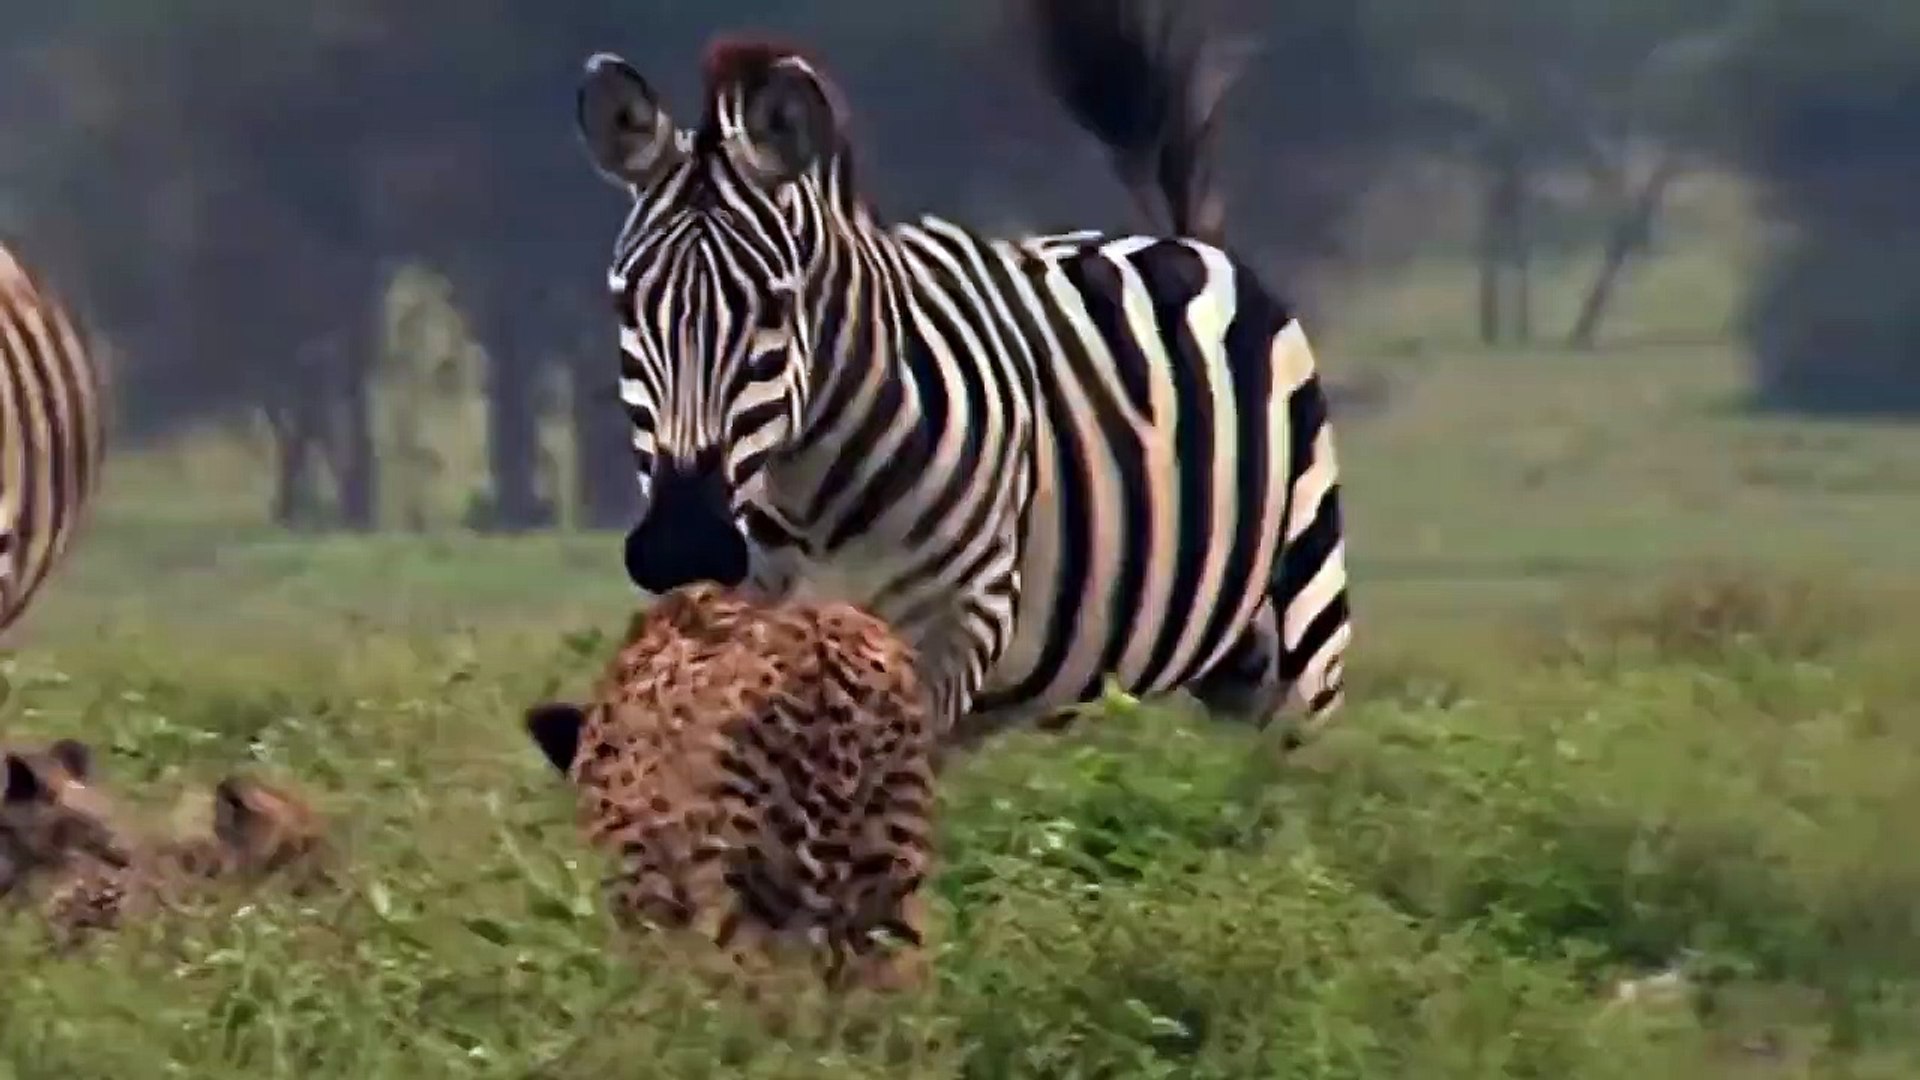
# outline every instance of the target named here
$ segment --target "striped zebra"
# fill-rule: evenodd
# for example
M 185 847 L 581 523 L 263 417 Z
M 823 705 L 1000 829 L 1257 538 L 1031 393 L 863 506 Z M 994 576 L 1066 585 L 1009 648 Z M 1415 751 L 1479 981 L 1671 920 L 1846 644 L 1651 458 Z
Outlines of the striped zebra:
M 103 388 L 100 373 L 61 300 L 25 269 L 6 245 L 0 245 L 0 636 L 18 620 L 67 551 L 95 490 L 103 451 Z
M 704 114 L 694 128 L 679 127 L 637 70 L 611 53 L 590 58 L 577 97 L 579 133 L 598 172 L 632 197 L 607 278 L 619 319 L 620 383 L 645 510 L 624 544 L 628 577 L 652 594 L 700 579 L 847 599 L 875 610 L 917 645 L 936 716 L 951 747 L 1098 697 L 1109 677 L 1135 696 L 1187 689 L 1212 709 L 1265 726 L 1295 701 L 1306 715 L 1287 732 L 1290 745 L 1337 711 L 1350 632 L 1338 475 L 1325 395 L 1300 323 L 1214 236 L 1218 210 L 1202 162 L 1223 80 L 1211 79 L 1197 35 L 1180 32 L 1170 0 L 1034 0 L 1040 47 L 1058 97 L 1108 147 L 1138 199 L 1163 202 L 1171 237 L 1079 233 L 1010 239 L 985 237 L 941 218 L 886 224 L 862 198 L 838 90 L 801 51 L 744 39 L 711 45 L 705 61 Z

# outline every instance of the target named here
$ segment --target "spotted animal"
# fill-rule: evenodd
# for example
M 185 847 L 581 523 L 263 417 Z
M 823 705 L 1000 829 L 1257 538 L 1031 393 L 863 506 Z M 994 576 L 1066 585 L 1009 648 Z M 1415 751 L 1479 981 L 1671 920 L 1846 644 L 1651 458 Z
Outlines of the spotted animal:
M 830 987 L 904 988 L 926 978 L 923 883 L 929 871 L 934 732 L 912 649 L 877 617 L 844 602 L 763 602 L 703 582 L 673 591 L 632 619 L 624 643 L 601 677 L 588 705 L 549 701 L 527 709 L 524 724 L 549 761 L 576 785 L 578 820 L 590 843 L 618 859 L 606 896 L 617 923 L 628 929 L 691 929 L 719 945 L 727 974 L 762 972 L 779 956 L 806 953 Z M 883 947 L 880 936 L 895 938 L 899 948 Z
M 55 887 L 43 905 L 44 916 L 55 937 L 70 944 L 91 931 L 115 929 L 134 919 L 206 897 L 215 885 L 257 885 L 272 877 L 299 893 L 330 882 L 331 851 L 324 822 L 306 801 L 288 789 L 252 777 L 228 776 L 212 790 L 212 825 L 207 831 L 167 837 L 135 847 L 128 858 L 117 864 L 94 859 L 80 864 Z
M 114 801 L 93 782 L 92 753 L 85 743 L 65 738 L 39 748 L 7 747 L 0 759 L 4 772 L 4 791 L 0 793 L 0 899 L 16 901 L 28 894 L 37 882 L 52 880 L 85 862 L 107 867 L 126 866 L 130 855 L 120 830 Z

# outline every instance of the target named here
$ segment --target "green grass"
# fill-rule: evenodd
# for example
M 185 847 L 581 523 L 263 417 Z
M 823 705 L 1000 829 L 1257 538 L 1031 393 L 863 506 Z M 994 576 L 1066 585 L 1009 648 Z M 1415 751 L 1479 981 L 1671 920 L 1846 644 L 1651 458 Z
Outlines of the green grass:
M 597 862 L 570 834 L 566 794 L 517 731 L 517 708 L 561 679 L 579 686 L 597 645 L 539 626 L 427 633 L 318 614 L 297 634 L 214 646 L 143 627 L 15 657 L 7 729 L 26 735 L 84 731 L 124 789 L 164 814 L 184 786 L 242 762 L 302 781 L 337 820 L 354 869 L 351 891 L 306 907 L 272 894 L 206 923 L 159 925 L 77 958 L 41 955 L 26 925 L 0 934 L 9 977 L 0 1008 L 0 1076 L 590 1076 L 648 1061 L 664 1076 L 1730 1077 L 1911 1075 L 1920 1057 L 1910 1018 L 1920 990 L 1919 858 L 1902 825 L 1920 811 L 1920 738 L 1909 722 L 1920 680 L 1898 649 L 1914 624 L 1877 598 L 1731 576 L 1682 578 L 1687 587 L 1589 608 L 1559 624 L 1512 623 L 1477 654 L 1403 638 L 1364 657 L 1355 709 L 1313 752 L 1277 775 L 1258 741 L 1172 706 L 1116 711 L 1063 736 L 1018 735 L 957 770 L 943 791 L 939 986 L 924 996 L 845 1013 L 809 1001 L 783 1040 L 766 1036 L 748 1008 L 706 1000 L 665 956 L 616 949 L 597 910 Z M 1611 1004 L 1611 987 L 1685 958 L 1701 999 L 1684 1005 Z
M 1022 733 L 957 768 L 942 787 L 938 986 L 925 995 L 848 1011 L 802 1000 L 792 1030 L 774 1039 L 746 1007 L 705 998 L 667 954 L 622 947 L 606 931 L 595 889 L 601 864 L 573 838 L 567 794 L 518 731 L 520 707 L 558 687 L 579 690 L 630 603 L 613 536 L 288 538 L 259 524 L 264 492 L 250 453 L 211 435 L 117 462 L 105 513 L 15 643 L 0 733 L 85 735 L 127 793 L 165 815 L 187 785 L 247 762 L 306 784 L 337 822 L 354 870 L 349 891 L 306 907 L 270 894 L 204 923 L 156 925 L 84 957 L 44 956 L 26 925 L 0 929 L 0 1077 L 764 1077 L 1625 1078 L 1902 1077 L 1920 1075 L 1920 852 L 1906 826 L 1920 816 L 1920 667 L 1915 667 L 1920 430 L 1751 420 L 1739 414 L 1740 372 L 1724 346 L 1671 344 L 1584 355 L 1481 355 L 1383 346 L 1392 333 L 1324 344 L 1329 364 L 1378 365 L 1392 383 L 1389 408 L 1342 429 L 1359 627 L 1350 711 L 1322 743 L 1279 773 L 1257 739 L 1171 705 L 1112 712 L 1055 738 Z M 1616 984 L 1680 963 L 1695 994 L 1684 1002 L 1613 1001 Z

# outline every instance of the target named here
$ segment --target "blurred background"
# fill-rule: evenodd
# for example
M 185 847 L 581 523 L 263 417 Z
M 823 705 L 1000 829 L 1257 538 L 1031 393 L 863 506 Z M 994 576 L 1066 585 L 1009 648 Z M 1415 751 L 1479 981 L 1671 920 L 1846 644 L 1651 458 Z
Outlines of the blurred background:
M 1046 99 L 1025 49 L 1018 4 L 946 0 L 542 0 L 140 0 L 0 1 L 0 230 L 65 291 L 112 349 L 117 449 L 104 511 L 75 571 L 120 600 L 154 568 L 325 559 L 326 544 L 285 549 L 289 533 L 424 535 L 457 545 L 483 535 L 620 526 L 633 490 L 614 397 L 614 330 L 599 284 L 623 199 L 593 175 L 573 139 L 572 93 L 583 56 L 605 48 L 626 54 L 691 115 L 703 42 L 723 30 L 762 28 L 816 48 L 847 89 L 872 195 L 892 215 L 931 210 L 995 231 L 1138 226 L 1098 150 Z M 1672 558 L 1725 554 L 1897 560 L 1910 550 L 1920 444 L 1899 422 L 1920 408 L 1920 4 L 1887 0 L 1229 0 L 1200 6 L 1241 65 L 1224 146 L 1233 243 L 1304 310 L 1339 398 L 1353 500 L 1356 579 L 1484 597 Z M 600 537 L 578 547 L 603 591 L 617 556 Z M 531 570 L 524 596 L 554 587 Z
M 995 231 L 1139 226 L 1099 150 L 1045 96 L 1006 0 L 0 0 L 0 234 L 71 297 L 112 352 L 117 432 L 98 513 L 0 657 L 0 739 L 86 738 L 111 785 L 164 821 L 172 798 L 239 766 L 297 780 L 338 825 L 356 886 L 337 900 L 249 901 L 218 918 L 119 937 L 120 948 L 46 955 L 0 920 L 0 1077 L 505 1078 L 631 1075 L 839 1080 L 1178 1077 L 1274 1080 L 1759 1080 L 1920 1077 L 1920 726 L 1920 3 L 1915 0 L 1219 0 L 1202 8 L 1241 65 L 1223 146 L 1232 245 L 1303 311 L 1336 399 L 1356 623 L 1349 710 L 1313 751 L 1277 770 L 1246 729 L 1174 709 L 1113 707 L 1064 735 L 1026 733 L 942 776 L 940 990 L 923 1004 L 847 1010 L 836 998 L 768 1040 L 764 1012 L 718 1009 L 707 986 L 611 944 L 597 898 L 605 864 L 569 838 L 572 801 L 521 731 L 525 704 L 588 687 L 634 603 L 617 534 L 634 509 L 603 268 L 625 209 L 575 146 L 573 90 L 587 54 L 621 51 L 690 114 L 702 46 L 714 33 L 757 27 L 805 42 L 844 84 L 872 197 L 891 215 L 931 210 Z

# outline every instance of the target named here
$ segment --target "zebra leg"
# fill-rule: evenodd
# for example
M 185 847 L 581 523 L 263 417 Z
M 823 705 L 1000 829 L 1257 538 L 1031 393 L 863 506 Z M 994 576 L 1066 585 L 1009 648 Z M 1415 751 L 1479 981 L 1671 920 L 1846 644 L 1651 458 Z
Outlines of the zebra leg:
M 940 654 L 923 654 L 922 668 L 936 730 L 943 733 L 935 745 L 935 770 L 943 768 L 950 754 L 969 754 L 994 734 L 1010 726 L 1009 719 L 1000 712 L 980 713 L 972 709 L 987 671 L 998 656 L 981 642 L 952 644 Z
M 1022 717 L 1018 710 L 973 711 L 985 679 L 1012 640 L 1019 580 L 1013 545 L 1008 543 L 1003 557 L 994 560 L 992 572 L 955 597 L 941 625 L 920 643 L 922 679 L 926 685 L 937 733 L 936 768 L 952 753 L 969 753 L 989 737 L 1018 723 Z
M 1339 621 L 1331 632 L 1312 636 L 1290 655 L 1281 637 L 1277 601 L 1271 594 L 1258 610 L 1253 621 L 1215 667 L 1190 683 L 1187 690 L 1214 714 L 1266 730 L 1285 711 L 1290 700 L 1298 704 L 1302 715 L 1299 721 L 1283 724 L 1282 749 L 1294 750 L 1317 734 L 1340 708 L 1344 699 L 1343 649 L 1348 632 L 1344 619 L 1344 603 L 1337 610 Z
M 1344 697 L 1344 654 L 1351 637 L 1341 492 L 1323 388 L 1308 364 L 1302 368 L 1288 404 L 1293 448 L 1283 539 L 1264 600 L 1246 631 L 1212 670 L 1189 684 L 1197 698 L 1223 712 L 1248 717 L 1264 731 L 1291 700 L 1300 705 L 1301 721 L 1286 725 L 1284 747 L 1291 750 L 1316 734 L 1338 712 Z M 1295 363 L 1311 360 L 1296 333 Z
M 1276 605 L 1271 596 L 1260 604 L 1252 621 L 1214 667 L 1189 683 L 1187 689 L 1210 713 L 1233 722 L 1248 723 L 1264 731 L 1284 709 L 1287 687 L 1281 673 L 1281 654 Z
M 943 745 L 945 749 L 960 753 L 969 753 L 1000 733 L 1024 727 L 1034 727 L 1045 732 L 1061 732 L 1070 726 L 1074 714 L 1060 710 L 1038 710 L 1016 706 L 989 710 L 977 710 L 964 713 Z

